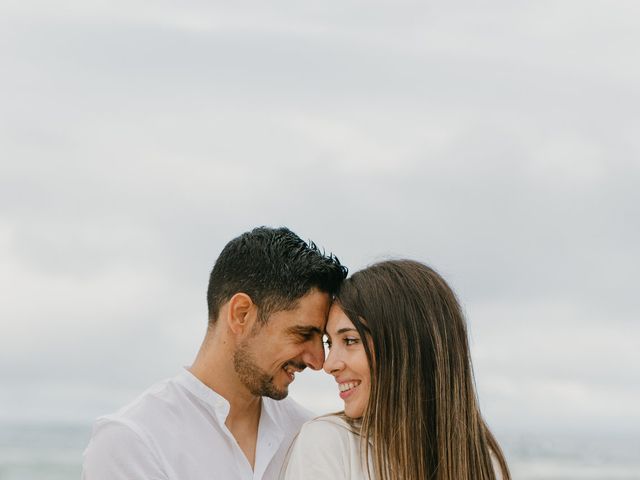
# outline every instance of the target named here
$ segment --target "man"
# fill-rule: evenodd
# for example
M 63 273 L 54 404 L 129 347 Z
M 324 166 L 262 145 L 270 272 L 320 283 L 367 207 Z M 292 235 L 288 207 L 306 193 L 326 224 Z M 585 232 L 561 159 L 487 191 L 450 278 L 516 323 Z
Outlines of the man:
M 90 442 L 85 452 L 82 479 L 87 480 L 195 480 L 274 479 L 279 475 L 288 447 L 301 425 L 311 417 L 310 413 L 286 397 L 295 374 L 308 366 L 316 370 L 321 368 L 324 360 L 322 336 L 332 296 L 348 272 L 335 256 L 322 254 L 311 241 L 308 245 L 287 228 L 274 229 L 262 227 L 246 233 L 228 243 L 221 253 L 211 272 L 207 294 L 209 321 L 207 332 L 193 365 L 172 378 L 153 386 L 137 399 L 114 414 L 99 418 L 95 424 Z

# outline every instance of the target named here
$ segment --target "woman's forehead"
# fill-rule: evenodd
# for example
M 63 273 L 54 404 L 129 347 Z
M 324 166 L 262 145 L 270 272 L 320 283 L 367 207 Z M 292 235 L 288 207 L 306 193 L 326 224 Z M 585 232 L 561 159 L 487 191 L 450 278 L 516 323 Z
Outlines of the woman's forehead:
M 354 325 L 344 312 L 338 305 L 334 304 L 331 308 L 328 319 L 326 327 L 326 332 L 329 334 L 335 333 L 339 330 L 347 328 L 354 329 Z

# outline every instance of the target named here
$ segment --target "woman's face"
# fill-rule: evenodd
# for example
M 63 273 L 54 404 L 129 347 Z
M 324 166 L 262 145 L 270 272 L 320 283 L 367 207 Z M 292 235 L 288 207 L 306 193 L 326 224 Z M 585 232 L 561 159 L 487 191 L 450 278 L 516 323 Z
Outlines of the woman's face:
M 358 418 L 362 417 L 370 395 L 370 371 L 366 353 L 359 334 L 355 327 L 340 307 L 334 303 L 330 310 L 326 327 L 326 333 L 328 340 L 329 352 L 324 363 L 324 370 L 336 379 L 339 389 L 339 396 L 344 400 L 344 410 L 347 417 Z

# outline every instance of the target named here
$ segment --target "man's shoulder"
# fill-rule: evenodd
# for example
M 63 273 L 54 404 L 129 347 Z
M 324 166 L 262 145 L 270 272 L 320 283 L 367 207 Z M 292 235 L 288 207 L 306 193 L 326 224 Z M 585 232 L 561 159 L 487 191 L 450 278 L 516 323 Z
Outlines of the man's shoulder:
M 171 418 L 172 405 L 177 404 L 176 400 L 179 396 L 171 378 L 154 384 L 135 399 L 117 411 L 100 417 L 95 421 L 89 443 L 83 454 L 83 479 L 124 478 L 166 478 L 166 469 L 161 452 L 154 441 L 153 426 L 158 424 L 160 418 L 163 422 Z
M 138 433 L 147 424 L 157 422 L 159 418 L 169 421 L 178 414 L 181 405 L 185 403 L 185 394 L 172 377 L 158 382 L 147 389 L 133 400 L 113 413 L 107 414 L 98 418 L 95 423 L 96 428 L 108 424 L 114 424 L 125 425 Z

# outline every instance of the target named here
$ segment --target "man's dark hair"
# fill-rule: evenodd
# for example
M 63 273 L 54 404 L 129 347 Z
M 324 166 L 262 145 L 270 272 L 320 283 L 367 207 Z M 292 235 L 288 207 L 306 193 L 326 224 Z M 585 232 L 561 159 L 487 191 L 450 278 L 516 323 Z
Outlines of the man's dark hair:
M 221 252 L 210 274 L 207 296 L 209 315 L 209 323 L 214 323 L 218 317 L 221 306 L 235 294 L 241 292 L 247 294 L 257 306 L 260 322 L 266 322 L 270 314 L 277 311 L 295 308 L 297 300 L 309 292 L 314 287 L 331 295 L 335 294 L 348 271 L 333 254 L 326 255 L 310 240 L 307 244 L 288 228 L 278 228 L 258 227 L 230 241 Z

